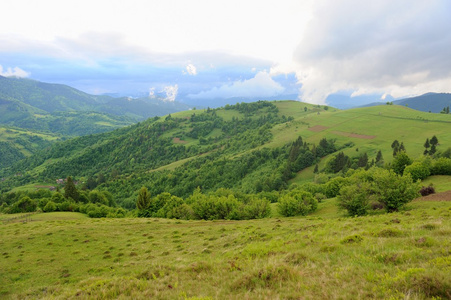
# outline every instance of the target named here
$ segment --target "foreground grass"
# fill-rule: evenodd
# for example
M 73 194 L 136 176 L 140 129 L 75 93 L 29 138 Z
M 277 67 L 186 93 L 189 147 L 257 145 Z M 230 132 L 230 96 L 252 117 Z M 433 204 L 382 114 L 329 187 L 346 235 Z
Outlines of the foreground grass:
M 451 289 L 451 202 L 412 202 L 403 212 L 355 218 L 341 218 L 327 201 L 321 205 L 322 209 L 315 216 L 299 218 L 276 218 L 246 221 L 182 221 L 162 219 L 87 219 L 67 213 L 65 220 L 62 215 L 42 214 L 46 220 L 0 225 L 0 298 L 121 298 L 194 299 L 295 299 L 303 298 L 330 299 L 368 298 L 421 299 L 434 297 L 449 298 Z

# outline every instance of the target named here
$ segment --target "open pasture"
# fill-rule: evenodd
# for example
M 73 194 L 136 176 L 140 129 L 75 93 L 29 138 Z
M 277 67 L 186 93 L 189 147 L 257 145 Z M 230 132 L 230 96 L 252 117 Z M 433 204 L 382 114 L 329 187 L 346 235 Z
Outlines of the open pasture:
M 451 284 L 451 201 L 413 201 L 402 212 L 354 218 L 343 217 L 342 212 L 336 210 L 331 198 L 320 204 L 319 210 L 311 217 L 278 218 L 244 221 L 186 221 L 163 219 L 88 219 L 72 213 L 55 213 L 39 214 L 45 218 L 25 223 L 0 224 L 0 297 L 8 299 L 45 298 L 68 299 L 100 298 L 111 299 L 119 298 L 194 299 L 345 299 L 382 298 L 405 299 L 450 298 Z

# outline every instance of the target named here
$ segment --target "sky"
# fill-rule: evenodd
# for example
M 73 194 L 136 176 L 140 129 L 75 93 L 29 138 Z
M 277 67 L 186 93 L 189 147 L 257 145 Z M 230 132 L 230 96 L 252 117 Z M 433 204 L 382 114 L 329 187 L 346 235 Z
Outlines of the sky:
M 42 81 L 67 84 L 88 93 L 158 97 L 167 101 L 211 103 L 220 99 L 237 98 L 260 99 L 294 99 L 325 105 L 335 94 L 357 103 L 361 99 L 375 101 L 419 95 L 429 92 L 451 92 L 451 0 L 400 0 L 392 1 L 327 0 L 226 1 L 182 0 L 155 1 L 151 0 L 76 0 L 57 1 L 53 0 L 13 0 L 0 3 L 0 75 L 23 77 Z

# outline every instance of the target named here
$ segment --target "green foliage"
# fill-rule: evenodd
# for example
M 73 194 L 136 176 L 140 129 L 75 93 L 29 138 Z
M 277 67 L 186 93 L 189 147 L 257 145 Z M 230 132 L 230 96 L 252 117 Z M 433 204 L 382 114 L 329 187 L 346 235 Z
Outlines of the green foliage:
M 396 174 L 401 175 L 404 173 L 404 169 L 411 164 L 412 164 L 412 160 L 411 159 L 404 151 L 401 151 L 397 153 L 392 163 L 391 168 Z
M 79 197 L 79 194 L 77 188 L 76 188 L 71 176 L 68 176 L 64 187 L 64 197 L 67 199 L 71 198 L 76 201 L 78 201 Z
M 414 162 L 410 165 L 406 166 L 403 173 L 406 174 L 410 174 L 410 177 L 411 175 L 413 181 L 423 180 L 424 179 L 428 177 L 431 173 L 428 165 L 423 162 Z
M 313 197 L 311 193 L 301 190 L 294 190 L 284 195 L 279 199 L 278 208 L 280 214 L 287 217 L 291 216 L 302 215 L 306 215 L 316 210 L 318 205 L 318 201 Z
M 339 193 L 341 188 L 349 183 L 349 179 L 347 178 L 339 177 L 335 177 L 328 181 L 324 186 L 324 191 L 327 198 L 331 198 L 336 197 Z
M 43 209 L 44 212 L 53 212 L 57 210 L 57 205 L 52 201 L 48 201 Z
M 337 173 L 341 171 L 345 172 L 351 165 L 351 162 L 349 156 L 345 155 L 343 152 L 339 152 L 339 153 L 330 159 L 327 163 L 326 168 L 326 172 L 333 173 Z
M 340 193 L 337 198 L 339 207 L 347 210 L 348 214 L 351 216 L 359 216 L 366 215 L 370 207 L 371 184 L 367 182 L 360 182 L 348 186 L 344 186 L 340 189 Z
M 140 190 L 138 194 L 138 197 L 136 203 L 136 207 L 140 210 L 147 210 L 150 206 L 150 193 L 149 193 L 147 188 L 143 186 Z
M 21 198 L 10 207 L 9 213 L 16 213 L 33 212 L 35 211 L 37 207 L 37 201 L 27 196 L 25 196 Z

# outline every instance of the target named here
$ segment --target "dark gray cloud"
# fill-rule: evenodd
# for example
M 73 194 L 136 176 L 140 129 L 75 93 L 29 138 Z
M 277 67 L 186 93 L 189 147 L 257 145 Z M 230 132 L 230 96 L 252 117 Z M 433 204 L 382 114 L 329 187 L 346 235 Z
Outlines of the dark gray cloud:
M 343 90 L 353 90 L 355 95 L 374 93 L 387 93 L 397 96 L 402 96 L 423 93 L 431 91 L 451 91 L 451 30 L 451 2 L 445 0 L 423 1 L 409 1 L 405 0 L 395 1 L 368 1 L 348 0 L 320 2 L 310 23 L 307 27 L 302 40 L 294 54 L 294 59 L 299 65 L 298 77 L 302 83 L 303 98 L 315 102 L 323 102 L 329 94 Z

